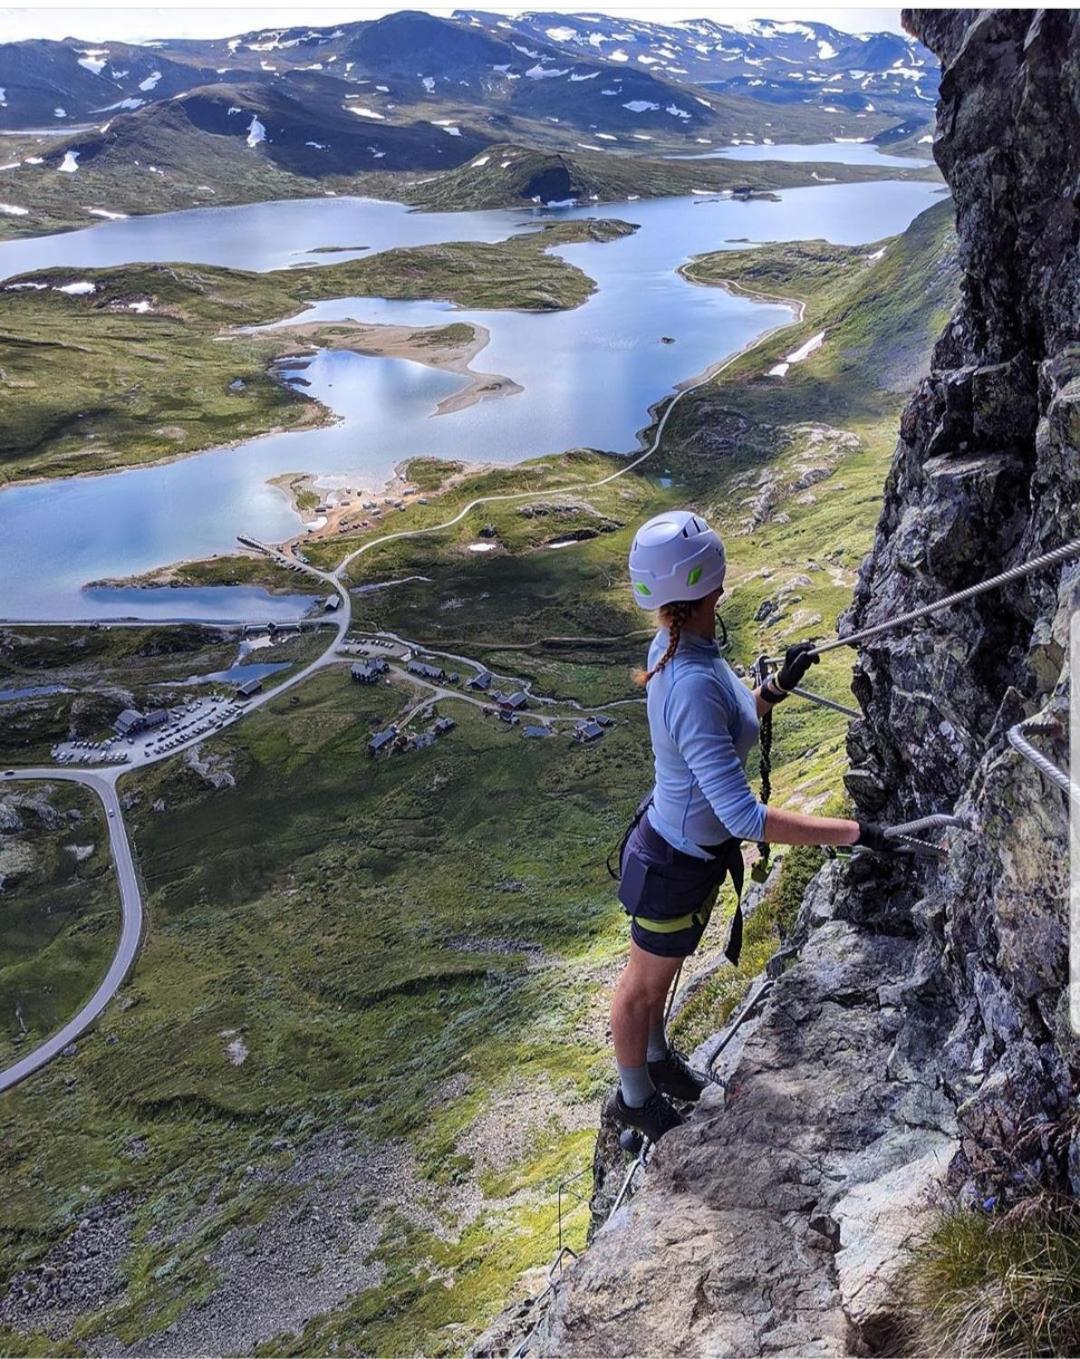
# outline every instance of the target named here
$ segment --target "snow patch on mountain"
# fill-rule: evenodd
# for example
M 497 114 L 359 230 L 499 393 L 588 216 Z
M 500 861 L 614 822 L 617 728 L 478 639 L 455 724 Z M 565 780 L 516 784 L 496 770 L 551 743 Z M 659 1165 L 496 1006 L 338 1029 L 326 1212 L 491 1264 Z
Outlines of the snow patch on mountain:
M 104 49 L 87 49 L 78 60 L 78 65 L 96 75 L 100 75 L 108 59 L 108 51 Z

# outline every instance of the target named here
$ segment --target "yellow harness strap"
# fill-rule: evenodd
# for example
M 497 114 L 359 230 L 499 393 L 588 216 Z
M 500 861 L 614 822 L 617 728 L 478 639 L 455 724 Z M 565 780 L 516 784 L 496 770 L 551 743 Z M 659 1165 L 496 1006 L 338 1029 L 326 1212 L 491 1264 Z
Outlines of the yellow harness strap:
M 632 916 L 633 921 L 648 931 L 665 934 L 673 933 L 696 926 L 707 926 L 719 892 L 719 886 L 706 903 L 692 912 L 671 919 L 659 920 L 637 915 Z

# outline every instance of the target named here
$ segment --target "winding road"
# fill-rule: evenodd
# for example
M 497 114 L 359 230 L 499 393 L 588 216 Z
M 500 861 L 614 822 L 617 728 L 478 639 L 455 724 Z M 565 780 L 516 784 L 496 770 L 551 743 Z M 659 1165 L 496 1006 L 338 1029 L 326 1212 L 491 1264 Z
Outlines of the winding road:
M 127 765 L 108 769 L 82 770 L 56 764 L 22 769 L 0 779 L 0 788 L 17 781 L 64 781 L 80 783 L 93 791 L 103 804 L 121 900 L 122 922 L 117 950 L 106 973 L 88 1001 L 55 1033 L 0 1073 L 0 1093 L 10 1089 L 46 1065 L 88 1030 L 118 991 L 137 955 L 143 931 L 144 905 L 131 845 L 117 793 L 117 782 L 126 772 L 172 757 L 205 738 L 194 734 L 188 740 L 154 756 L 142 755 Z M 318 657 L 270 690 L 254 696 L 227 724 L 233 724 L 326 667 L 343 661 L 337 653 L 352 624 L 352 601 L 344 579 L 351 562 L 380 546 L 399 539 L 426 536 L 453 528 L 478 506 L 535 498 L 537 489 L 522 492 L 494 494 L 473 499 L 448 520 L 427 527 L 384 534 L 359 546 L 328 573 L 305 563 L 304 570 L 334 591 L 341 599 L 333 639 Z M 603 478 L 543 489 L 543 495 L 585 491 L 604 486 L 635 470 L 656 453 L 672 413 L 683 397 L 719 376 L 735 362 L 779 332 L 802 323 L 806 305 L 794 299 L 777 298 L 793 308 L 793 319 L 767 330 L 700 377 L 679 388 L 662 413 L 650 444 L 634 457 Z M 434 693 L 424 704 L 443 698 L 468 701 L 484 707 L 483 701 L 433 684 Z M 52 622 L 51 626 L 85 626 L 92 620 L 84 619 L 67 624 Z M 137 621 L 117 620 L 117 626 L 140 626 Z
M 143 923 L 143 902 L 130 842 L 116 790 L 120 769 L 90 772 L 45 766 L 38 768 L 21 769 L 0 781 L 0 788 L 14 780 L 60 780 L 78 783 L 94 792 L 100 800 L 105 811 L 111 851 L 120 893 L 122 917 L 120 936 L 116 952 L 105 975 L 89 999 L 65 1025 L 33 1050 L 0 1073 L 0 1092 L 7 1090 L 39 1069 L 58 1055 L 96 1020 L 122 983 L 135 959 L 141 939 Z

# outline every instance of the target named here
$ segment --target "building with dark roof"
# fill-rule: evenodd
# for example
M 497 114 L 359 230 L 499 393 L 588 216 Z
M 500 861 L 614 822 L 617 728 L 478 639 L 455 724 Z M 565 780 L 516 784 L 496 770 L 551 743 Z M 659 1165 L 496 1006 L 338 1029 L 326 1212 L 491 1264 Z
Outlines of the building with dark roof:
M 438 717 L 434 724 L 433 730 L 436 735 L 441 735 L 454 729 L 456 725 L 455 719 L 448 716 Z
M 162 709 L 154 710 L 144 713 L 134 709 L 125 709 L 118 715 L 113 724 L 118 736 L 129 736 L 159 726 L 168 720 L 169 715 L 167 710 Z
M 375 658 L 352 665 L 349 673 L 354 681 L 364 684 L 372 684 L 377 682 L 380 676 L 389 671 L 389 663 L 383 658 Z
M 595 720 L 587 720 L 576 724 L 573 739 L 577 742 L 590 742 L 601 738 L 604 734 L 604 728 Z
M 374 756 L 394 742 L 398 734 L 396 728 L 390 727 L 377 732 L 370 739 L 368 745 L 369 756 Z
M 501 699 L 501 705 L 509 710 L 517 712 L 523 710 L 527 707 L 528 699 L 526 694 L 522 691 L 516 691 L 516 692 Z
M 480 691 L 485 691 L 489 690 L 492 683 L 493 676 L 490 670 L 483 669 L 468 679 L 466 686 L 467 688 Z
M 253 678 L 245 681 L 237 685 L 236 692 L 239 697 L 246 698 L 250 697 L 261 691 L 263 684 L 262 680 Z
M 525 737 L 532 738 L 542 738 L 547 737 L 553 734 L 553 729 L 549 726 L 545 724 L 532 724 L 524 726 L 522 735 Z
M 445 672 L 442 668 L 417 660 L 408 662 L 407 668 L 409 672 L 416 675 L 429 680 L 445 680 Z

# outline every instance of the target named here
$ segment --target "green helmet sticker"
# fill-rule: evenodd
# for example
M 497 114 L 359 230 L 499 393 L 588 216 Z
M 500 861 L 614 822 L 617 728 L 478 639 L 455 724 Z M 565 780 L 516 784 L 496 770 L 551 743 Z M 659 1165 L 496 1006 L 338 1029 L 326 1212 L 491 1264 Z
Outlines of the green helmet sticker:
M 700 578 L 702 569 L 701 567 L 693 567 L 688 574 L 687 581 L 687 586 L 694 586 Z
M 645 596 L 651 595 L 650 589 L 642 582 L 638 581 L 634 583 L 634 589 L 639 593 Z

